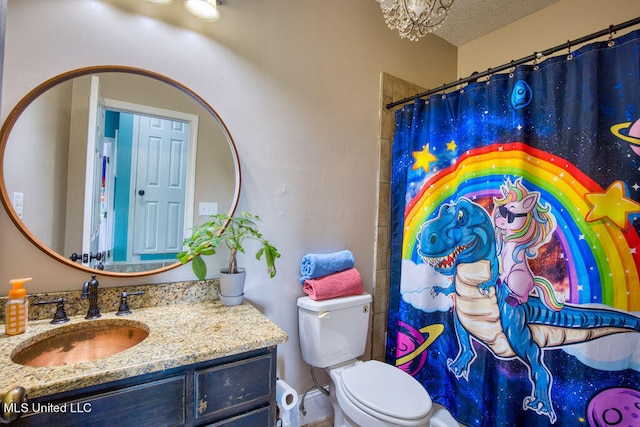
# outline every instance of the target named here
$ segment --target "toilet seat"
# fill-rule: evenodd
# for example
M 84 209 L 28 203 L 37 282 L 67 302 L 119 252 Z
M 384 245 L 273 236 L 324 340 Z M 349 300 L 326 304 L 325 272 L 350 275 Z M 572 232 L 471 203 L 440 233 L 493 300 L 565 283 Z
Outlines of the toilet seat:
M 393 366 L 377 361 L 362 362 L 341 371 L 340 379 L 340 385 L 345 397 L 356 407 L 376 418 L 397 425 L 423 425 L 430 415 L 432 406 L 432 402 L 429 395 L 419 382 L 408 374 Z

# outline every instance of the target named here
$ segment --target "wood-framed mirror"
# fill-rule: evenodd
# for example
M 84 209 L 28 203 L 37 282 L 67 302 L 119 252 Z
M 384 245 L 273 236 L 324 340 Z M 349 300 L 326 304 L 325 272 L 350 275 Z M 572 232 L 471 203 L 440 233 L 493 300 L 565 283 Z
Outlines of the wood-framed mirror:
M 227 127 L 213 108 L 201 97 L 177 81 L 151 71 L 123 66 L 103 65 L 72 70 L 49 79 L 30 91 L 9 114 L 0 131 L 0 196 L 8 215 L 25 237 L 48 255 L 67 265 L 87 272 L 116 277 L 143 276 L 167 271 L 180 265 L 174 255 L 182 249 L 182 241 L 193 225 L 203 221 L 209 214 L 218 212 L 234 214 L 240 194 L 241 174 L 237 150 Z

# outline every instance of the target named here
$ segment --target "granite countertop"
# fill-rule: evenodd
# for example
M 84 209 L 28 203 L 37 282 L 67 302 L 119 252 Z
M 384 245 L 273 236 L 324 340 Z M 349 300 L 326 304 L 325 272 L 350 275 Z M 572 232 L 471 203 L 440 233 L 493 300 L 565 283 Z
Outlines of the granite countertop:
M 59 325 L 51 325 L 50 319 L 29 321 L 26 333 L 15 336 L 0 335 L 0 356 L 4 362 L 0 366 L 0 398 L 14 386 L 24 386 L 30 399 L 144 374 L 209 360 L 284 343 L 288 338 L 287 334 L 247 302 L 236 306 L 224 306 L 216 299 L 203 301 L 134 309 L 129 316 L 116 316 L 114 312 L 103 313 L 101 318 L 94 320 L 85 320 L 83 315 L 70 316 L 70 321 Z M 52 367 L 33 367 L 20 365 L 10 360 L 14 350 L 36 335 L 71 325 L 99 321 L 142 323 L 149 329 L 149 336 L 137 345 L 122 352 L 97 360 L 77 364 Z

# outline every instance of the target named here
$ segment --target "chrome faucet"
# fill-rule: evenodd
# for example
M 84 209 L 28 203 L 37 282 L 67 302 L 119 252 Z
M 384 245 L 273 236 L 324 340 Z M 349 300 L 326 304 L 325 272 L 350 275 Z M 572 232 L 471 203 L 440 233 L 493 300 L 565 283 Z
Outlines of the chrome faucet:
M 99 283 L 97 279 L 96 280 L 96 275 L 92 275 L 92 279 L 88 281 L 84 282 L 82 290 L 81 299 L 89 298 L 89 308 L 85 319 L 95 319 L 101 317 L 101 315 L 98 306 L 98 289 Z

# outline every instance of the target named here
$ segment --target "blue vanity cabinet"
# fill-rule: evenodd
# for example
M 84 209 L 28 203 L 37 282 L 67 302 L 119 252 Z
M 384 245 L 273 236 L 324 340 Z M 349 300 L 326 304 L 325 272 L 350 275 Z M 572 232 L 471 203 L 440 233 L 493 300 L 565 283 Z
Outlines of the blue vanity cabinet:
M 276 414 L 275 392 L 276 350 L 275 346 L 232 356 L 93 386 L 45 397 L 29 400 L 28 407 L 34 411 L 24 415 L 11 425 L 17 426 L 112 426 L 116 425 L 159 426 L 213 426 L 238 427 L 274 426 Z

